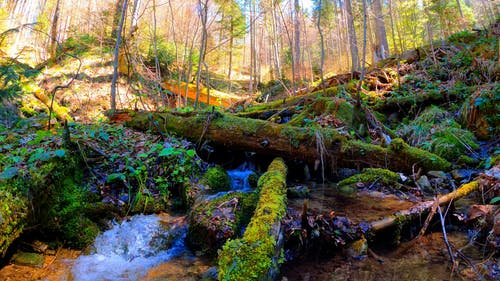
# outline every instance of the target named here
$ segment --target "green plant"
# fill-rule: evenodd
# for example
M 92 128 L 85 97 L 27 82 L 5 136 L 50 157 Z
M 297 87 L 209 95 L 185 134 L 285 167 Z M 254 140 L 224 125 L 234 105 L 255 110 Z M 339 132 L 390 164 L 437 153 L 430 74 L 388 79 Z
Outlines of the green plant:
M 231 184 L 229 176 L 225 170 L 220 166 L 217 165 L 208 169 L 206 173 L 203 176 L 203 177 L 202 181 L 209 186 L 214 190 L 226 190 L 230 188 L 230 184 Z

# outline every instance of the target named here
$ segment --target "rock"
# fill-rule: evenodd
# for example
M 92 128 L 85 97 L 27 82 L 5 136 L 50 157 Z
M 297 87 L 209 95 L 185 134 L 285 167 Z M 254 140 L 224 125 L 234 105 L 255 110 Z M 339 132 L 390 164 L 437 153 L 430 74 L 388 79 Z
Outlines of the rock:
M 287 196 L 290 198 L 305 198 L 309 197 L 309 191 L 308 187 L 300 185 L 301 186 L 296 186 L 287 188 Z
M 356 169 L 342 168 L 338 170 L 338 174 L 339 180 L 342 180 L 347 178 L 353 176 L 358 173 Z
M 440 178 L 445 179 L 447 178 L 447 174 L 445 172 L 441 171 L 428 171 L 427 174 L 430 178 Z
M 476 171 L 467 169 L 456 169 L 451 171 L 452 178 L 458 181 L 467 180 L 468 182 L 470 178 L 475 174 L 476 174 Z
M 44 262 L 44 257 L 41 255 L 36 253 L 18 252 L 12 256 L 11 262 L 17 265 L 22 265 L 36 267 L 42 267 Z
M 211 267 L 201 275 L 201 280 L 217 280 L 218 278 L 218 272 L 217 267 Z
M 485 174 L 486 175 L 495 179 L 500 180 L 500 166 L 496 166 L 486 171 Z
M 359 259 L 366 257 L 368 248 L 368 243 L 365 237 L 362 236 L 361 238 L 355 241 L 350 244 L 347 250 L 347 254 L 352 258 Z
M 420 188 L 424 191 L 429 192 L 434 192 L 434 190 L 430 182 L 427 177 L 428 176 L 422 175 L 416 182 Z

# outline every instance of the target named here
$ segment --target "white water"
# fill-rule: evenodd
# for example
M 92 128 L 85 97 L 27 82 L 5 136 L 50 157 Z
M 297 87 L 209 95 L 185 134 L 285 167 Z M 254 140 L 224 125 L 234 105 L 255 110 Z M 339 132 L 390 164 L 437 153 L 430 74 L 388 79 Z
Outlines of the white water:
M 75 262 L 72 270 L 73 280 L 78 281 L 97 281 L 101 280 L 112 281 L 138 280 L 147 273 L 149 269 L 180 255 L 187 253 L 187 249 L 184 243 L 184 239 L 186 234 L 186 225 L 174 226 L 169 229 L 164 225 L 162 225 L 160 218 L 155 215 L 138 215 L 133 217 L 129 221 L 125 221 L 120 224 L 115 223 L 111 229 L 100 234 L 96 239 L 94 244 L 95 250 L 92 254 L 80 256 Z

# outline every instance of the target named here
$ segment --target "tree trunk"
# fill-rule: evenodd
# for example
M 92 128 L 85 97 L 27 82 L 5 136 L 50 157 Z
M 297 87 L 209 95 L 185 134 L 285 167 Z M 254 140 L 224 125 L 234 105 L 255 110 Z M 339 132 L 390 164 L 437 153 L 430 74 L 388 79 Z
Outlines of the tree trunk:
M 321 52 L 320 65 L 320 72 L 321 86 L 324 94 L 325 91 L 324 74 L 323 75 L 324 61 L 325 54 L 324 45 L 324 38 L 321 26 L 321 14 L 322 4 L 322 0 L 319 0 L 318 7 L 319 10 L 317 16 L 317 26 L 320 37 Z
M 389 48 L 388 44 L 386 31 L 385 26 L 381 0 L 372 0 L 372 8 L 375 15 L 375 33 L 376 37 L 374 49 L 374 54 L 375 62 L 386 59 L 389 55 Z
M 351 0 L 346 0 L 345 5 L 347 14 L 348 22 L 348 28 L 349 42 L 351 53 L 351 70 L 352 72 L 360 70 L 359 69 L 358 47 L 357 44 L 356 33 L 354 23 L 354 19 L 352 13 L 352 11 Z
M 355 140 L 351 140 L 332 129 L 316 129 L 282 125 L 266 121 L 231 116 L 216 112 L 194 112 L 186 114 L 171 113 L 129 112 L 125 111 L 117 114 L 121 117 L 110 119 L 128 120 L 127 125 L 136 129 L 145 131 L 150 130 L 163 133 L 167 132 L 172 133 L 199 143 L 206 140 L 216 145 L 236 150 L 251 151 L 267 155 L 280 156 L 290 159 L 303 160 L 313 164 L 322 158 L 326 160 L 325 165 L 333 170 L 337 167 L 383 167 L 396 171 L 409 172 L 420 167 L 424 170 L 441 170 L 446 171 L 451 167 L 450 163 L 436 155 L 407 145 L 400 139 L 394 139 L 387 148 Z M 316 146 L 325 147 L 319 153 Z
M 51 26 L 50 41 L 50 61 L 55 62 L 56 62 L 57 58 L 57 35 L 59 18 L 60 10 L 60 0 L 57 0 L 55 9 Z
M 120 31 L 118 31 L 121 18 L 121 13 L 122 15 L 124 11 L 123 9 L 124 3 L 125 5 L 124 1 L 129 1 L 127 0 L 117 0 L 115 7 L 115 12 L 113 18 L 113 22 L 111 36 L 114 39 L 118 38 L 117 36 L 119 32 Z
M 113 75 L 111 85 L 111 94 L 110 109 L 112 113 L 117 110 L 116 109 L 116 85 L 118 77 L 118 66 L 119 52 L 121 40 L 121 36 L 126 12 L 128 4 L 128 0 L 124 0 L 120 19 L 116 36 L 116 41 L 114 54 L 113 69 Z
M 300 30 L 300 26 L 299 17 L 300 7 L 299 0 L 294 0 L 294 54 L 295 58 L 294 63 L 295 75 L 295 79 L 296 83 L 300 83 L 302 77 L 301 72 L 301 61 L 300 57 L 301 55 Z
M 206 48 L 207 40 L 207 29 L 208 5 L 208 0 L 202 2 L 202 0 L 198 0 L 199 15 L 202 25 L 202 33 L 200 47 L 198 65 L 196 80 L 196 85 L 197 89 L 194 107 L 197 108 L 198 106 L 200 91 L 200 81 L 201 77 L 202 65 L 204 64 L 204 60 Z

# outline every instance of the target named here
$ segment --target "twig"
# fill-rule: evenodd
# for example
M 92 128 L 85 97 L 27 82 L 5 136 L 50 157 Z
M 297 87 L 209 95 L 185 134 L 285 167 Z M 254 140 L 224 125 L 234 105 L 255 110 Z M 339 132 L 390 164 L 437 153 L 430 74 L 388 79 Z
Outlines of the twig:
M 443 236 L 444 241 L 447 247 L 448 253 L 453 265 L 457 264 L 456 263 L 455 257 L 454 257 L 452 249 L 449 242 L 447 238 L 447 235 L 445 227 L 445 223 L 443 215 L 441 209 L 441 207 L 437 207 L 437 210 L 439 215 L 442 228 Z

